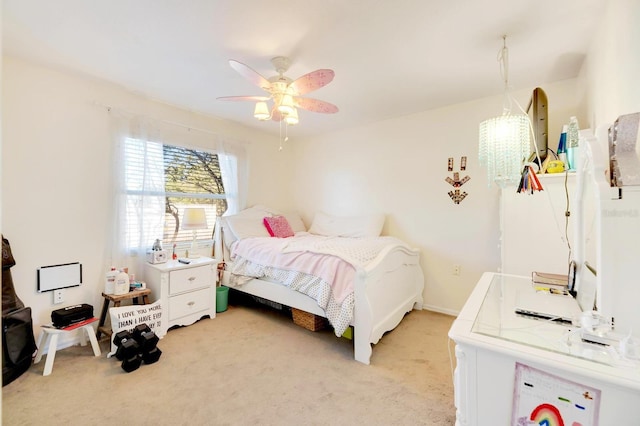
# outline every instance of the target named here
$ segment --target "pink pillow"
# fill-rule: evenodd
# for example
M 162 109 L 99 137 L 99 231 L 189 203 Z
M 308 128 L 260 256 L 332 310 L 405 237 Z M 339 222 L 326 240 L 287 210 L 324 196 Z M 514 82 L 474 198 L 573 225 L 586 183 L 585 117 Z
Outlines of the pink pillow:
M 269 233 L 272 237 L 283 238 L 294 236 L 294 232 L 293 232 L 291 227 L 287 220 L 284 216 L 275 216 L 271 217 L 264 217 L 263 222 Z

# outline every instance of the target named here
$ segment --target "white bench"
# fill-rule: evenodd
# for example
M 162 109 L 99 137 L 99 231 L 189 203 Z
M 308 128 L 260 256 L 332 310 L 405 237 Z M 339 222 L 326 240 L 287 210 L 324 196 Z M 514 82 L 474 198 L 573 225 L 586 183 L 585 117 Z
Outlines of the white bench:
M 89 323 L 76 328 L 68 330 L 55 328 L 51 328 L 50 326 L 42 326 L 42 330 L 38 339 L 37 345 L 38 349 L 37 355 L 34 361 L 34 364 L 39 363 L 42 359 L 44 347 L 48 343 L 47 355 L 44 369 L 43 376 L 47 376 L 51 374 L 56 353 L 59 336 L 64 333 L 70 333 L 80 329 L 81 333 L 81 346 L 85 346 L 87 345 L 85 334 L 88 336 L 92 346 L 95 357 L 101 356 L 101 352 L 92 323 Z

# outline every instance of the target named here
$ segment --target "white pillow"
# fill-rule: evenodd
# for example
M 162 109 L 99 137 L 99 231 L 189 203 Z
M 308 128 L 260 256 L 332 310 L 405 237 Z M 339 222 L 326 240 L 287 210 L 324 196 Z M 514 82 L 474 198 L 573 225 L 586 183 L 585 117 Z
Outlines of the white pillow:
M 313 234 L 328 236 L 355 237 L 378 237 L 381 233 L 385 218 L 384 214 L 376 214 L 359 216 L 345 217 L 332 216 L 318 211 L 315 216 L 309 232 Z
M 241 239 L 255 237 L 270 237 L 270 236 L 263 222 L 264 215 L 257 217 L 235 215 L 226 218 L 228 228 L 236 239 Z
M 299 232 L 303 232 L 308 231 L 302 219 L 299 214 L 295 212 L 290 213 L 284 213 L 282 214 L 287 220 L 291 228 L 294 233 Z
M 272 216 L 278 214 L 276 210 L 267 207 L 262 205 L 257 205 L 250 207 L 243 210 L 234 215 L 230 216 L 224 216 L 228 218 L 237 216 L 242 217 L 247 217 L 262 218 L 266 216 Z

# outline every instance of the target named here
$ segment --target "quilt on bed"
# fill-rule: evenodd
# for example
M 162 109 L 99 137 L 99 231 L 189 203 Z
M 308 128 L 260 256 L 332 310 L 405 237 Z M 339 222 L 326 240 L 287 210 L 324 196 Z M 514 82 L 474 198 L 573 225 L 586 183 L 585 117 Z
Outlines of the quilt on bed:
M 356 267 L 365 268 L 389 247 L 400 245 L 407 246 L 404 242 L 393 237 L 359 238 L 329 237 L 301 232 L 290 238 L 246 238 L 233 243 L 231 249 L 231 263 L 228 270 L 232 275 L 230 285 L 241 285 L 253 278 L 264 279 L 282 284 L 294 290 L 312 297 L 325 312 L 327 318 L 334 328 L 336 336 L 341 336 L 353 319 L 354 299 L 354 283 Z

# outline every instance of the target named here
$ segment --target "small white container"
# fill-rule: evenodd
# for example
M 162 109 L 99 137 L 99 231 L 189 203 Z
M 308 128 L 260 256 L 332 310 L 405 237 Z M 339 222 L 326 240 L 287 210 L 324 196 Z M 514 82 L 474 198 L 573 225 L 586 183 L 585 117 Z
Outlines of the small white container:
M 115 292 L 115 283 L 118 272 L 115 268 L 116 267 L 112 267 L 111 270 L 106 273 L 106 279 L 104 293 L 107 294 L 114 294 Z
M 117 275 L 115 279 L 115 288 L 113 294 L 118 295 L 122 295 L 128 293 L 130 285 L 129 280 L 129 276 L 125 271 L 120 271 Z

